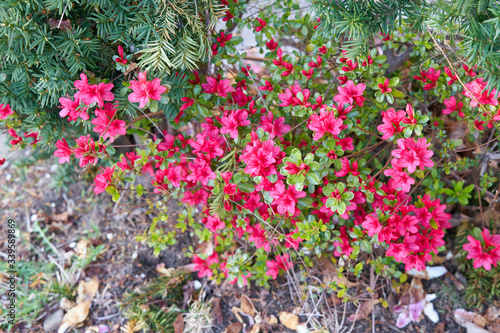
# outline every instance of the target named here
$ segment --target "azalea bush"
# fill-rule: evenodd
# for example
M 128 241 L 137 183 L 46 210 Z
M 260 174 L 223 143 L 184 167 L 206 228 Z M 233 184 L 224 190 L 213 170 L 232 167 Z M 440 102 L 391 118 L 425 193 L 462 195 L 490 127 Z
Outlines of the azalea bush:
M 343 51 L 341 41 L 329 40 L 316 32 L 321 18 L 298 14 L 299 6 L 290 2 L 280 1 L 250 17 L 242 19 L 246 4 L 222 1 L 227 11 L 222 20 L 227 27 L 213 33 L 204 72 L 178 72 L 166 79 L 140 68 L 116 80 L 80 73 L 80 79 L 73 82 L 73 96 L 60 96 L 60 116 L 69 128 L 77 125 L 86 129 L 85 135 L 74 137 L 69 134 L 57 140 L 54 154 L 60 164 L 77 162 L 80 172 L 97 171 L 93 183 L 95 195 L 110 195 L 115 202 L 123 196 L 142 198 L 158 213 L 150 229 L 138 238 L 159 251 L 175 242 L 176 234 L 189 231 L 196 235 L 201 247 L 188 251 L 198 276 L 245 286 L 251 283 L 266 287 L 281 274 L 293 268 L 306 272 L 314 265 L 313 256 L 330 256 L 343 274 L 359 276 L 367 265 L 373 265 L 375 274 L 398 279 L 404 270 L 421 270 L 432 263 L 437 254 L 446 249 L 445 238 L 453 213 L 463 211 L 466 205 L 483 207 L 498 200 L 491 190 L 498 186 L 498 178 L 472 151 L 485 154 L 495 141 L 500 115 L 497 90 L 486 90 L 488 83 L 471 68 L 447 57 L 437 57 L 439 50 L 434 44 L 414 49 L 405 65 L 391 74 L 385 51 L 430 42 L 430 33 L 417 35 L 402 28 L 392 35 L 375 34 L 373 45 L 361 57 L 348 58 Z M 461 249 L 475 269 L 489 271 L 496 268 L 500 255 L 500 239 L 493 221 L 483 221 L 481 228 L 472 229 Z M 1 104 L 0 115 L 6 126 L 14 149 L 37 144 L 37 133 L 22 133 L 15 128 L 21 122 L 9 104 Z M 185 86 L 179 110 L 166 128 L 158 120 L 158 105 L 171 103 L 172 80 Z M 255 34 L 259 60 L 241 46 L 243 40 L 234 29 L 250 28 Z M 179 201 L 179 217 L 174 229 L 165 230 L 159 223 L 168 221 L 167 205 L 172 198 Z M 117 153 L 116 139 L 132 132 L 141 140 L 128 146 L 129 152 Z M 483 166 L 479 180 L 472 184 L 460 175 L 479 164 Z M 117 71 L 125 71 L 126 56 L 120 46 L 114 59 Z M 337 291 L 338 297 L 348 299 L 345 284 L 332 282 L 329 287 Z M 124 99 L 140 111 L 134 117 L 121 106 Z

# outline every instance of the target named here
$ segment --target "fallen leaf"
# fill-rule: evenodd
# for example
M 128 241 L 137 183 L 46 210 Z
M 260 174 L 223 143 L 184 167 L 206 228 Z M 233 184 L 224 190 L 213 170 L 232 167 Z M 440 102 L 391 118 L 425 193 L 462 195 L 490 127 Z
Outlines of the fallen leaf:
M 298 325 L 300 324 L 299 318 L 297 315 L 287 312 L 284 311 L 279 313 L 279 319 L 282 324 L 287 328 L 289 329 L 296 330 Z
M 90 241 L 90 240 L 85 239 L 80 239 L 75 247 L 75 253 L 81 258 L 85 258 L 88 252 L 87 249 L 91 242 Z
M 454 313 L 455 320 L 460 326 L 465 327 L 468 333 L 491 333 L 483 328 L 487 322 L 485 318 L 479 314 L 467 311 L 463 309 L 457 309 Z
M 89 314 L 89 310 L 91 303 L 90 301 L 84 301 L 71 309 L 67 312 L 63 318 L 61 325 L 59 328 L 58 333 L 64 333 L 69 328 L 74 327 L 85 320 Z
M 269 315 L 271 316 L 267 316 L 265 320 L 267 324 L 272 325 L 278 324 L 278 320 L 277 319 L 274 315 Z
M 259 324 L 255 324 L 256 325 L 253 325 L 250 331 L 247 332 L 249 333 L 258 333 L 260 330 L 260 326 Z
M 242 325 L 240 322 L 235 322 L 231 324 L 226 328 L 225 333 L 240 333 L 242 329 L 243 326 Z
M 222 312 L 220 306 L 220 298 L 214 298 L 213 301 L 213 310 L 212 310 L 219 325 L 223 323 L 223 317 Z
M 174 268 L 165 268 L 165 264 L 163 263 L 158 263 L 156 267 L 156 271 L 161 275 L 167 277 L 173 276 L 172 275 L 175 270 Z
M 344 285 L 348 288 L 355 287 L 359 283 L 350 281 L 344 276 L 339 276 L 338 270 L 331 261 L 330 259 L 325 256 L 315 259 L 318 264 L 323 275 L 323 282 L 327 285 L 333 282 Z
M 78 296 L 76 301 L 77 305 L 85 301 L 92 301 L 92 300 L 95 296 L 98 290 L 99 286 L 99 281 L 96 275 L 91 280 L 87 281 L 80 281 L 80 282 L 77 289 Z
M 416 269 L 412 269 L 408 271 L 406 271 L 407 274 L 414 277 L 427 280 L 443 276 L 445 274 L 449 271 L 443 266 L 427 266 L 426 265 L 425 270 L 417 271 Z
M 359 320 L 365 318 L 367 318 L 369 314 L 373 311 L 374 305 L 380 303 L 379 299 L 376 299 L 372 300 L 368 300 L 361 303 L 359 310 L 358 309 L 356 313 L 349 315 L 348 320 L 352 322 L 352 321 Z
M 58 28 L 64 31 L 67 30 L 71 31 L 72 29 L 71 22 L 69 19 L 65 20 L 56 20 L 50 17 L 48 21 L 50 29 L 53 29 Z
M 184 319 L 182 314 L 179 314 L 173 324 L 174 332 L 175 333 L 183 333 L 184 327 Z
M 60 214 L 55 214 L 51 216 L 51 218 L 53 221 L 57 221 L 67 223 L 69 218 L 69 213 L 67 211 Z
M 250 299 L 245 295 L 242 295 L 241 298 L 241 310 L 252 317 L 254 317 L 257 312 L 254 305 Z
M 69 310 L 77 305 L 76 304 L 74 301 L 72 301 L 68 300 L 66 297 L 63 297 L 60 302 L 60 307 L 65 310 Z
M 484 315 L 485 318 L 488 322 L 492 323 L 495 321 L 496 321 L 500 314 L 498 308 L 494 306 L 490 306 L 486 311 Z

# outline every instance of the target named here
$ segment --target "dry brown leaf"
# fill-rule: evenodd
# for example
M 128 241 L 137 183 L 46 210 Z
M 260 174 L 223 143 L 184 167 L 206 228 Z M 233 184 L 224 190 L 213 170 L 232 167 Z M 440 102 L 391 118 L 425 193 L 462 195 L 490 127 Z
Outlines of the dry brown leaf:
M 241 298 L 241 310 L 252 317 L 254 317 L 257 312 L 254 305 L 250 299 L 245 295 L 242 295 Z
M 66 297 L 63 297 L 60 302 L 60 307 L 65 310 L 69 310 L 77 305 L 76 304 L 74 301 L 72 301 L 68 300 Z
M 184 327 L 184 319 L 182 314 L 179 314 L 173 324 L 174 332 L 175 333 L 183 333 Z
M 241 311 L 242 313 L 242 310 L 241 309 L 237 307 L 233 307 L 231 310 L 232 314 L 233 313 L 240 323 L 243 323 L 243 321 L 239 313 Z
M 289 329 L 296 330 L 298 325 L 300 324 L 299 318 L 297 315 L 287 312 L 284 311 L 279 313 L 279 319 L 282 324 L 287 328 Z
M 483 333 L 489 331 L 482 329 L 487 325 L 487 321 L 482 315 L 464 310 L 465 309 L 457 309 L 454 313 L 455 321 L 461 326 L 466 328 L 468 333 Z
M 92 301 L 92 300 L 95 296 L 98 290 L 99 286 L 99 281 L 96 275 L 91 280 L 87 281 L 80 281 L 80 282 L 77 289 L 78 296 L 76 301 L 77 305 L 85 301 Z
M 251 329 L 248 333 L 258 333 L 260 330 L 260 325 L 258 324 L 254 324 L 256 325 L 253 325 Z
M 220 298 L 214 298 L 213 301 L 213 310 L 212 310 L 216 319 L 219 325 L 223 323 L 223 317 L 222 312 L 220 306 Z
M 369 300 L 362 302 L 358 311 L 357 309 L 357 313 L 355 313 L 349 316 L 348 320 L 351 321 L 359 320 L 365 318 L 367 318 L 369 314 L 373 311 L 374 307 L 374 305 L 379 303 L 380 302 L 377 298 L 373 300 Z
M 49 279 L 49 278 L 45 273 L 41 272 L 31 277 L 30 280 L 35 280 L 28 286 L 32 288 L 33 288 L 37 286 L 38 285 L 42 285 L 46 284 Z
M 67 211 L 60 214 L 55 214 L 51 216 L 51 220 L 56 221 L 67 223 L 69 218 L 69 214 L 68 211 Z
M 494 306 L 490 306 L 486 311 L 484 315 L 485 319 L 490 323 L 492 323 L 496 321 L 500 314 L 498 308 Z
M 90 301 L 85 301 L 77 305 L 68 311 L 63 318 L 63 320 L 59 328 L 58 333 L 64 333 L 69 328 L 74 327 L 85 320 L 89 314 L 89 310 L 91 303 Z
M 226 328 L 225 333 L 240 333 L 243 327 L 241 323 L 239 322 L 236 322 L 232 323 Z
M 270 325 L 273 325 L 278 324 L 278 320 L 277 319 L 274 315 L 270 315 L 265 318 L 266 323 Z
M 126 333 L 133 333 L 137 332 L 141 330 L 145 327 L 145 323 L 141 320 L 137 322 L 135 320 L 131 320 L 124 326 L 120 328 L 120 330 Z
M 85 258 L 88 252 L 87 249 L 90 244 L 91 244 L 90 240 L 84 239 L 80 239 L 82 240 L 79 240 L 74 250 L 77 255 L 81 258 Z
M 354 287 L 358 285 L 358 283 L 349 281 L 346 276 L 339 277 L 337 268 L 333 264 L 330 259 L 325 256 L 315 259 L 318 264 L 323 275 L 323 282 L 327 285 L 333 282 L 344 285 L 348 288 Z
M 165 268 L 165 264 L 163 263 L 159 263 L 156 267 L 156 271 L 161 275 L 166 277 L 170 277 L 175 270 L 174 268 Z

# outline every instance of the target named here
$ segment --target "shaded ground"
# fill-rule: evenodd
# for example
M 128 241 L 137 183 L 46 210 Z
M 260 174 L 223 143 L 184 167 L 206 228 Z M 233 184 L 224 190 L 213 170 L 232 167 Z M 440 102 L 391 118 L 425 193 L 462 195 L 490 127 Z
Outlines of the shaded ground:
M 150 226 L 153 215 L 147 213 L 146 208 L 125 199 L 117 205 L 105 194 L 95 197 L 87 181 L 71 184 L 67 193 L 49 188 L 55 168 L 43 163 L 18 172 L 11 166 L 0 169 L 1 220 L 6 222 L 9 217 L 17 221 L 20 234 L 17 261 L 49 264 L 56 251 L 62 256 L 73 251 L 80 240 L 87 239 L 93 246 L 104 245 L 102 253 L 82 271 L 79 280 L 94 276 L 100 279 L 99 291 L 92 304 L 89 315 L 78 332 L 97 325 L 106 325 L 111 332 L 118 332 L 127 322 L 119 306 L 125 294 L 147 284 L 158 275 L 156 268 L 162 262 L 166 268 L 188 265 L 190 261 L 184 254 L 193 241 L 188 232 L 178 237 L 178 245 L 167 248 L 156 258 L 150 248 L 134 239 Z M 220 311 L 216 310 L 214 314 L 214 332 L 222 332 L 229 325 L 237 320 L 231 309 L 240 306 L 241 295 L 248 295 L 263 319 L 272 315 L 278 318 L 281 311 L 310 314 L 315 312 L 320 315 L 334 311 L 335 298 L 330 296 L 327 302 L 329 309 L 324 306 L 315 308 L 313 298 L 299 299 L 295 288 L 305 288 L 307 281 L 300 283 L 294 282 L 292 276 L 284 276 L 271 283 L 271 290 L 255 287 L 241 289 L 227 283 L 218 286 L 210 282 L 206 292 L 220 303 Z M 397 315 L 379 305 L 375 306 L 375 332 L 463 332 L 453 319 L 453 310 L 464 306 L 456 287 L 456 279 L 443 278 L 423 282 L 427 293 L 436 293 L 439 297 L 433 302 L 440 317 L 440 323 L 435 325 L 426 318 L 403 329 L 397 329 L 394 322 Z M 30 329 L 21 324 L 14 327 L 20 332 L 40 332 L 47 317 L 59 307 L 58 296 L 43 306 Z M 370 314 L 367 319 L 358 320 L 353 327 L 353 332 L 372 332 L 372 318 Z M 262 331 L 277 332 L 294 332 L 279 324 L 263 324 Z M 5 254 L 6 223 L 2 223 L 0 227 L 2 241 L 0 251 Z M 37 222 L 48 240 L 56 250 L 44 241 L 33 228 Z M 389 309 L 397 302 L 392 294 L 380 294 L 389 301 Z M 346 308 L 346 317 L 356 312 L 356 307 L 349 303 Z M 451 260 L 443 264 L 454 274 L 456 270 Z M 40 292 L 44 283 L 30 287 L 33 293 Z M 300 314 L 300 321 L 304 323 L 314 317 Z M 367 285 L 360 283 L 355 290 L 362 292 Z M 322 279 L 323 270 L 311 271 Z M 34 280 L 34 276 L 27 276 L 30 283 Z M 171 212 L 175 212 L 176 206 L 172 203 Z M 346 327 L 350 329 L 352 324 L 346 321 Z M 383 281 L 387 286 L 390 281 Z M 7 301 L 4 294 L 2 301 Z

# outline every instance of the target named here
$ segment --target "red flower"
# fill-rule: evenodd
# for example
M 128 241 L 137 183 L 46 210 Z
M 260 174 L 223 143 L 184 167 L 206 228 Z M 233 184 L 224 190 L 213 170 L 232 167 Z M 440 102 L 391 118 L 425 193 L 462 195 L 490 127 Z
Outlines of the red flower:
M 220 36 L 216 38 L 217 41 L 221 47 L 225 47 L 225 43 L 232 39 L 232 34 L 230 34 L 226 35 L 221 29 L 220 34 Z
M 463 104 L 463 103 L 456 100 L 454 96 L 451 96 L 450 98 L 443 101 L 446 107 L 443 111 L 442 110 L 443 114 L 450 114 L 454 112 L 455 111 L 457 111 L 459 116 L 463 118 L 465 115 L 463 111 L 462 112 Z
M 204 90 L 205 93 L 213 94 L 217 95 L 221 97 L 226 97 L 228 93 L 232 92 L 234 90 L 232 86 L 231 88 L 230 82 L 228 79 L 224 79 L 219 81 L 216 79 L 212 77 L 208 77 L 207 79 L 207 83 L 205 83 L 201 85 Z
M 0 118 L 1 120 L 5 120 L 8 116 L 14 114 L 14 112 L 11 108 L 9 104 L 0 104 Z
M 303 70 L 301 72 L 302 74 L 309 79 L 311 79 L 311 78 L 313 74 L 313 70 L 312 68 L 308 70 L 309 71 Z
M 25 132 L 24 134 L 25 138 L 29 138 L 30 137 L 34 139 L 33 142 L 30 143 L 32 146 L 41 141 L 38 137 L 39 137 L 39 133 L 37 132 L 31 132 L 27 134 Z
M 212 233 L 216 233 L 218 231 L 216 230 L 221 230 L 225 228 L 225 223 L 217 216 L 207 216 L 206 220 L 205 225 Z
M 449 77 L 448 84 L 450 86 L 459 79 L 457 75 L 453 75 L 452 71 L 446 66 L 445 67 L 445 72 L 448 77 Z
M 311 103 L 307 102 L 307 101 L 310 96 L 310 91 L 307 89 L 302 90 L 298 84 L 294 84 L 291 89 L 287 88 L 284 93 L 279 94 L 278 98 L 283 102 L 279 105 L 285 107 L 291 105 L 295 106 L 299 105 L 307 107 L 311 107 Z
M 270 138 L 272 139 L 278 136 L 279 137 L 290 131 L 291 127 L 285 123 L 285 117 L 280 117 L 274 120 L 274 116 L 270 110 L 266 117 L 264 114 L 261 118 L 261 126 L 258 126 L 270 134 Z
M 187 97 L 183 97 L 182 96 L 181 101 L 185 102 L 180 108 L 181 111 L 185 110 L 189 108 L 194 104 L 195 100 Z
M 116 62 L 121 64 L 123 65 L 127 64 L 128 60 L 124 58 L 124 54 L 123 49 L 121 45 L 119 45 L 118 48 L 119 59 L 118 57 L 116 58 L 115 59 Z
M 401 121 L 405 124 L 413 125 L 417 124 L 417 119 L 414 118 L 414 111 L 412 106 L 408 103 L 407 102 L 406 111 L 408 118 L 405 118 Z
M 426 167 L 433 167 L 434 163 L 430 159 L 435 153 L 431 150 L 426 149 L 432 144 L 426 142 L 426 138 L 420 138 L 417 142 L 412 138 L 407 138 L 405 139 L 398 139 L 397 142 L 399 149 L 393 150 L 391 154 L 395 157 L 399 159 L 396 165 L 401 168 L 407 168 L 408 173 L 413 173 L 418 165 L 422 171 Z
M 242 161 L 248 165 L 245 168 L 244 172 L 252 177 L 262 176 L 266 177 L 273 174 L 276 174 L 276 168 L 275 164 L 280 153 L 280 148 L 274 145 L 274 141 L 270 140 L 262 142 L 257 136 L 255 132 L 252 132 L 251 136 L 252 140 L 247 145 L 241 156 Z
M 58 148 L 54 153 L 55 156 L 59 157 L 58 164 L 63 164 L 69 162 L 70 158 L 73 153 L 73 151 L 69 146 L 66 141 L 64 137 L 62 140 L 58 140 L 56 143 L 56 147 Z
M 195 75 L 195 79 L 193 80 L 188 80 L 188 82 L 194 85 L 199 84 L 201 81 L 199 76 L 196 70 L 195 72 L 194 70 L 193 74 Z
M 296 190 L 295 185 L 290 185 L 287 190 L 284 184 L 280 179 L 275 185 L 275 189 L 269 192 L 270 196 L 274 198 L 273 205 L 277 205 L 277 209 L 278 213 L 283 215 L 287 213 L 291 216 L 295 215 L 296 205 L 298 203 L 298 199 L 306 196 L 305 192 Z
M 327 133 L 334 135 L 340 134 L 343 121 L 340 119 L 335 118 L 335 114 L 332 112 L 328 112 L 324 110 L 320 110 L 320 115 L 315 114 L 311 114 L 307 128 L 315 132 L 312 140 L 316 141 L 320 139 Z
M 230 115 L 222 117 L 221 122 L 224 126 L 220 130 L 220 134 L 230 134 L 230 138 L 236 139 L 238 136 L 238 126 L 246 126 L 252 124 L 248 119 L 247 121 L 248 115 L 247 111 L 241 109 L 236 111 L 231 111 Z
M 76 140 L 77 147 L 74 149 L 75 157 L 80 159 L 79 166 L 84 168 L 88 164 L 94 164 L 98 161 L 96 149 L 94 140 L 90 138 L 90 134 L 86 136 L 82 136 Z M 100 150 L 104 150 L 102 146 L 99 146 Z
M 275 261 L 267 261 L 266 264 L 267 269 L 266 274 L 266 276 L 270 276 L 274 279 L 276 279 L 279 273 L 278 263 Z
M 212 170 L 207 162 L 204 159 L 198 158 L 194 160 L 194 162 L 189 164 L 189 168 L 192 173 L 187 176 L 187 180 L 195 182 L 200 181 L 202 185 L 207 186 L 209 179 L 216 179 L 216 174 Z
M 128 100 L 133 103 L 139 102 L 139 108 L 144 108 L 150 100 L 161 100 L 161 94 L 167 90 L 167 87 L 161 85 L 161 80 L 158 78 L 156 78 L 151 81 L 147 81 L 145 72 L 140 72 L 139 74 L 138 81 L 131 81 L 130 88 L 134 91 L 128 96 Z
M 467 75 L 471 77 L 475 77 L 477 74 L 475 73 L 473 68 L 469 68 L 468 66 L 464 64 L 463 67 L 464 70 L 466 75 Z
M 484 243 L 470 235 L 468 237 L 469 243 L 463 245 L 463 250 L 469 252 L 466 259 L 474 259 L 473 266 L 475 268 L 484 267 L 485 270 L 490 271 L 492 265 L 496 267 L 497 263 L 500 259 L 500 235 L 490 236 L 489 229 L 484 229 L 481 233 Z
M 348 80 L 347 76 L 339 76 L 338 79 L 341 85 L 343 85 L 347 83 L 349 79 Z
M 381 93 L 388 93 L 392 92 L 392 88 L 390 87 L 389 86 L 389 79 L 386 78 L 383 84 L 378 84 L 378 86 L 380 89 Z
M 228 10 L 227 9 L 226 14 L 222 20 L 225 22 L 226 22 L 234 18 L 234 15 Z
M 393 169 L 387 169 L 384 171 L 384 175 L 392 177 L 389 182 L 389 186 L 394 189 L 399 189 L 400 187 L 402 191 L 407 193 L 410 191 L 411 185 L 415 184 L 415 180 L 409 176 L 407 172 L 403 171 L 402 168 L 397 165 L 398 160 L 393 158 L 391 162 Z
M 384 38 L 381 40 L 386 41 L 388 41 L 392 39 L 392 36 L 390 34 L 386 34 L 382 32 L 380 32 L 380 35 Z
M 95 112 L 98 118 L 92 119 L 91 123 L 98 126 L 94 126 L 94 132 L 97 132 L 104 139 L 110 138 L 110 142 L 114 142 L 114 137 L 119 134 L 124 135 L 126 134 L 125 121 L 116 119 L 114 119 L 117 111 L 113 104 L 109 103 L 104 104 L 104 109 L 97 108 Z
M 339 94 L 334 97 L 334 101 L 340 104 L 348 104 L 353 105 L 354 102 L 357 106 L 362 106 L 365 99 L 362 95 L 366 87 L 365 83 L 360 83 L 355 85 L 353 81 L 349 80 L 344 87 L 340 86 L 338 88 Z
M 348 175 L 348 174 L 352 174 L 353 176 L 357 176 L 361 174 L 358 170 L 358 162 L 356 161 L 353 162 L 352 167 L 351 166 L 349 160 L 345 157 L 341 159 L 342 165 L 342 166 L 341 170 L 336 172 L 335 175 L 338 177 L 344 177 Z
M 271 51 L 275 50 L 278 46 L 278 43 L 274 41 L 274 39 L 269 40 L 271 41 L 266 42 L 266 47 Z
M 264 27 L 266 27 L 267 24 L 265 20 L 258 18 L 257 19 L 257 20 L 260 25 L 259 27 L 259 25 L 255 25 L 254 27 L 256 32 L 260 32 Z
M 264 91 L 273 91 L 273 87 L 271 83 L 269 83 L 271 82 L 266 80 L 265 83 L 265 85 L 263 86 L 258 87 L 259 90 Z
M 345 62 L 346 66 L 344 66 L 340 69 L 345 72 L 349 72 L 353 71 L 357 68 L 358 64 L 355 62 L 353 63 L 350 59 Z
M 89 85 L 87 76 L 84 73 L 80 74 L 81 80 L 75 80 L 74 85 L 79 91 L 74 94 L 75 99 L 82 100 L 86 105 L 90 105 L 95 102 L 99 107 L 103 107 L 105 101 L 113 101 L 115 96 L 111 93 L 111 89 L 115 86 L 111 83 L 107 84 L 103 82 L 95 85 Z
M 318 49 L 318 51 L 324 54 L 325 54 L 329 51 L 328 50 L 324 44 L 323 46 Z
M 377 234 L 382 230 L 382 226 L 379 221 L 377 217 L 372 215 L 367 215 L 362 223 L 362 227 L 366 230 L 368 235 L 372 237 L 376 234 Z
M 426 73 L 425 76 L 427 80 L 428 78 L 431 82 L 424 85 L 424 90 L 430 90 L 436 87 L 437 85 L 437 81 L 439 78 L 441 70 L 436 71 L 434 68 L 430 68 Z
M 314 68 L 320 68 L 322 65 L 322 60 L 321 56 L 317 56 L 317 63 L 316 63 L 312 61 L 308 63 L 309 67 Z
M 94 191 L 96 195 L 101 193 L 105 191 L 105 190 L 112 182 L 112 176 L 114 172 L 115 168 L 115 166 L 104 169 L 102 174 L 98 174 L 94 180 L 95 188 L 94 186 Z
M 483 82 L 483 78 L 479 78 L 465 85 L 467 89 L 464 90 L 464 95 L 471 98 L 470 105 L 471 107 L 475 107 L 479 104 L 489 104 L 494 106 L 498 105 L 498 100 L 494 97 L 497 89 L 493 89 L 490 93 L 490 91 L 486 90 L 487 82 Z
M 8 133 L 15 139 L 10 140 L 9 143 L 14 146 L 22 142 L 23 141 L 22 137 L 18 136 L 15 130 L 11 128 L 12 129 L 8 129 Z
M 60 117 L 65 117 L 69 115 L 68 121 L 75 121 L 79 117 L 83 120 L 88 120 L 89 116 L 87 112 L 87 107 L 79 107 L 81 103 L 80 99 L 71 100 L 68 95 L 68 98 L 64 97 L 59 97 L 59 103 L 61 104 L 60 108 L 62 109 L 59 113 Z
M 126 157 L 124 156 L 121 157 L 121 162 L 117 162 L 117 166 L 124 171 L 129 170 L 133 170 L 135 165 L 135 160 L 140 159 L 140 155 L 139 157 L 135 152 L 127 152 L 125 153 Z

